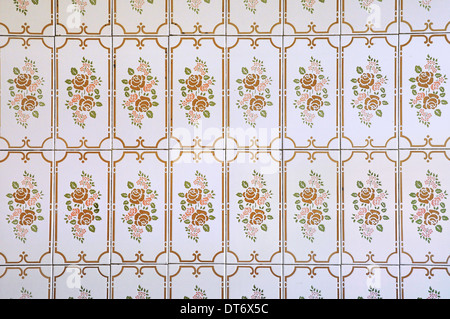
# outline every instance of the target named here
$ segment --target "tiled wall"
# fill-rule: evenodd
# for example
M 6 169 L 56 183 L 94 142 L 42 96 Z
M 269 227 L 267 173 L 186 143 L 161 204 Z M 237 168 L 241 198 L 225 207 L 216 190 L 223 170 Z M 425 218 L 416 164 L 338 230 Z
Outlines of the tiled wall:
M 244 298 L 450 298 L 450 224 L 446 207 L 450 202 L 450 111 L 447 100 L 450 71 L 449 9 L 447 0 L 166 0 L 0 0 L 0 298 Z

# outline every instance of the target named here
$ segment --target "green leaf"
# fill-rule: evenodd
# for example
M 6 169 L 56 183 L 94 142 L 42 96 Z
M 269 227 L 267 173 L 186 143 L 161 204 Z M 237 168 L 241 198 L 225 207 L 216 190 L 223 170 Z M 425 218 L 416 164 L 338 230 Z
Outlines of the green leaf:
M 302 67 L 299 68 L 299 73 L 303 75 L 306 73 L 306 70 Z
M 187 189 L 191 188 L 191 184 L 189 182 L 185 181 L 184 185 L 186 189 L 187 187 Z
M 242 73 L 245 75 L 249 74 L 248 73 L 248 69 L 245 67 L 242 68 Z
M 78 70 L 75 68 L 71 68 L 71 73 L 74 77 L 75 76 L 78 74 Z
M 323 232 L 325 231 L 325 226 L 322 224 L 321 223 L 318 227 L 319 230 Z
M 441 117 L 442 113 L 441 114 L 441 110 L 437 109 L 434 111 L 434 112 L 436 116 Z
M 90 0 L 90 2 L 92 5 L 96 5 L 96 0 Z
M 15 68 L 14 66 L 13 71 L 15 75 L 19 75 L 20 74 L 20 70 L 16 67 Z
M 189 75 L 193 72 L 188 68 L 186 66 L 185 70 L 185 74 L 188 75 Z
M 12 186 L 14 189 L 18 189 L 19 188 L 19 184 L 17 182 L 13 182 L 12 185 Z
M 243 180 L 242 185 L 244 188 L 248 188 L 248 184 L 245 180 L 244 182 Z
M 205 232 L 209 232 L 210 230 L 210 229 L 209 225 L 205 224 L 204 226 L 203 224 L 203 229 Z
M 318 112 L 318 116 L 323 118 L 324 116 L 324 111 L 323 110 L 319 110 Z
M 96 112 L 94 111 L 90 111 L 89 115 L 91 116 L 89 117 L 96 118 Z
M 96 230 L 94 225 L 90 225 L 88 229 L 90 229 L 88 230 L 92 232 L 95 233 L 95 229 Z
M 260 113 L 261 116 L 265 118 L 267 117 L 267 112 L 264 110 L 263 109 Z
M 262 224 L 261 226 L 261 230 L 266 231 L 267 231 L 268 228 L 266 224 Z
M 421 187 L 422 189 L 422 183 L 420 181 L 416 181 L 415 184 L 416 188 L 420 189 Z
M 362 68 L 358 66 L 357 69 L 356 68 L 358 74 L 362 74 L 364 72 Z
M 376 227 L 377 230 L 381 232 L 383 231 L 383 226 L 380 224 L 379 223 Z
M 442 226 L 440 225 L 438 225 L 435 227 L 436 231 L 441 233 L 442 231 Z
M 207 110 L 206 109 L 203 113 L 204 117 L 206 118 L 210 118 L 210 112 Z
M 37 232 L 38 231 L 38 227 L 36 225 L 32 225 L 31 228 L 31 229 L 33 232 Z
M 145 228 L 147 232 L 152 232 L 152 226 L 149 224 L 147 224 Z
M 70 185 L 71 189 L 76 189 L 77 188 L 77 184 L 74 182 L 70 182 Z
M 364 185 L 361 181 L 357 181 L 357 187 L 359 188 L 363 188 Z
M 420 73 L 419 74 L 422 72 L 422 68 L 420 66 L 416 66 L 415 69 L 416 73 Z
M 306 187 L 306 183 L 304 181 L 300 181 L 299 184 L 300 188 L 302 188 L 302 189 Z
M 133 183 L 129 181 L 127 184 L 127 187 L 130 189 L 134 188 L 134 184 Z

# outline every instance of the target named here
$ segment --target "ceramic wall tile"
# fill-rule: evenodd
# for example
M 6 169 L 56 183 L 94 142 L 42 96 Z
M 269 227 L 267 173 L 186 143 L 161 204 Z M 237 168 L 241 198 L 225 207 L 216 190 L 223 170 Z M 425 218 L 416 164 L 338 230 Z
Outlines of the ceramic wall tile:
M 0 186 L 1 193 L 0 204 L 4 212 L 4 217 L 0 221 L 0 242 L 9 244 L 0 245 L 0 264 L 39 264 L 52 264 L 52 250 L 53 206 L 53 152 L 0 152 L 0 174 L 4 183 Z
M 362 151 L 342 151 L 342 166 L 341 170 L 343 191 L 342 198 L 342 253 L 343 263 L 384 263 L 399 264 L 398 245 L 397 180 L 398 174 L 397 151 L 376 151 L 372 152 Z
M 417 266 L 413 267 L 401 266 L 401 283 L 402 299 L 450 299 L 448 288 L 450 284 L 450 271 L 449 267 L 421 267 Z
M 448 35 L 400 35 L 400 85 L 402 89 L 400 101 L 400 144 L 401 148 L 421 147 L 425 148 L 434 147 L 448 147 L 449 137 L 449 130 L 448 123 L 450 116 L 448 109 L 448 98 L 447 94 L 450 87 L 448 81 L 450 69 L 450 63 L 446 57 L 445 53 L 450 47 L 450 39 Z
M 320 151 L 315 152 L 299 151 L 283 151 L 283 172 L 284 176 L 282 193 L 284 194 L 284 247 L 284 263 L 340 263 L 340 222 L 341 218 L 339 206 L 339 191 L 340 187 L 339 164 L 339 151 L 330 152 Z
M 299 34 L 339 34 L 340 27 L 339 16 L 340 0 L 324 1 L 298 0 L 285 0 L 284 23 L 284 35 Z
M 152 35 L 156 34 L 161 35 L 168 35 L 168 0 L 155 0 L 147 1 L 135 0 L 129 1 L 117 0 L 113 0 L 113 31 L 114 35 Z
M 181 34 L 185 35 L 190 34 L 214 34 L 221 35 L 225 34 L 225 30 L 226 0 L 188 0 L 186 1 L 170 0 L 171 12 L 170 11 L 171 21 L 171 34 Z
M 55 202 L 56 212 L 55 216 L 54 257 L 55 263 L 109 263 L 110 257 L 110 178 L 111 174 L 110 161 L 110 152 L 69 152 L 55 152 L 55 183 L 56 195 Z
M 398 137 L 397 132 L 397 68 L 398 52 L 397 48 L 398 36 L 386 36 L 362 37 L 342 37 L 341 49 L 342 55 L 341 69 L 342 87 L 341 123 L 342 127 L 342 148 L 397 148 Z
M 227 263 L 269 262 L 276 263 L 281 263 L 281 232 L 282 224 L 281 201 L 281 151 L 260 151 L 256 152 L 250 151 L 234 151 L 228 150 L 226 155 L 227 159 Z
M 224 148 L 225 100 L 224 96 L 225 86 L 224 76 L 225 64 L 225 41 L 223 37 L 218 38 L 208 37 L 191 37 L 187 38 L 171 37 L 171 122 L 171 147 L 176 148 L 213 148 Z
M 112 1 L 80 0 L 56 0 L 57 11 L 56 20 L 56 35 L 111 35 L 111 25 Z
M 110 124 L 111 80 L 111 38 L 56 38 L 56 45 L 57 106 L 56 117 L 56 148 L 110 148 L 111 140 Z
M 227 107 L 228 111 L 227 126 L 227 148 L 231 149 L 238 148 L 281 148 L 281 132 L 282 106 L 281 90 L 282 84 L 281 60 L 282 45 L 280 37 L 263 38 L 235 37 L 227 37 L 227 53 L 228 95 Z
M 339 39 L 335 37 L 325 37 L 305 38 L 297 37 L 284 40 L 284 120 L 283 149 L 314 148 L 339 148 L 339 72 Z
M 341 0 L 342 9 L 341 7 L 342 22 L 341 33 L 398 33 L 398 16 L 399 12 L 398 7 L 398 0 L 377 0 Z
M 161 38 L 114 38 L 114 103 L 113 114 L 114 118 L 113 145 L 114 149 L 121 148 L 167 148 L 168 126 L 168 116 L 167 81 L 166 76 L 168 68 L 168 39 Z
M 167 263 L 167 201 L 168 151 L 148 151 L 144 152 L 128 151 L 113 151 L 113 194 L 112 198 L 113 204 L 112 233 L 112 262 L 116 263 L 133 262 L 148 262 Z
M 400 299 L 399 274 L 399 267 L 373 265 L 363 266 L 352 266 L 346 265 L 342 267 L 342 297 L 345 299 Z
M 55 0 L 48 0 L 46 1 L 3 1 L 0 4 L 0 35 L 54 35 L 55 13 L 54 6 Z
M 399 0 L 401 13 L 400 33 L 419 32 L 439 32 L 448 31 L 450 23 L 448 15 L 448 3 L 444 0 L 417 0 L 412 1 L 408 0 Z
M 187 262 L 205 262 L 224 263 L 225 235 L 224 222 L 225 216 L 225 156 L 224 151 L 182 151 L 170 150 L 170 173 L 169 186 L 170 206 L 169 210 L 170 226 L 169 241 L 170 263 Z
M 227 34 L 232 35 L 239 35 L 254 34 L 259 35 L 264 34 L 281 35 L 283 30 L 282 23 L 283 1 L 281 0 L 262 1 L 254 0 L 242 0 L 237 1 L 233 0 L 227 0 Z
M 0 81 L 0 88 L 4 92 L 0 97 L 0 148 L 44 148 L 49 149 L 53 148 L 54 82 L 53 70 L 54 50 L 54 40 L 47 38 L 35 38 L 1 37 L 0 42 L 0 62 L 1 68 Z
M 0 299 L 50 299 L 52 296 L 51 286 L 52 274 L 52 267 L 48 266 L 39 267 L 39 266 L 22 267 L 14 266 L 0 266 L 0 285 L 3 289 L 0 289 Z
M 110 274 L 110 266 L 86 266 L 70 265 L 68 266 L 55 266 L 53 270 L 53 293 L 54 299 L 109 299 Z
M 450 239 L 450 233 L 448 229 L 450 223 L 447 210 L 448 200 L 448 185 L 450 185 L 450 173 L 448 169 L 450 157 L 449 151 L 400 151 L 400 179 L 401 239 L 402 263 L 413 264 L 421 263 L 440 264 L 448 264 L 450 260 L 450 252 L 447 244 Z
M 284 283 L 285 299 L 340 299 L 340 266 L 296 266 L 284 265 L 284 275 L 285 281 Z
M 171 299 L 225 299 L 225 267 L 222 265 L 203 265 L 199 266 L 195 265 L 169 265 L 169 284 L 170 286 L 168 298 Z
M 118 265 L 111 265 L 111 299 L 166 299 L 167 283 L 167 266 L 163 265 L 153 266 L 142 266 L 128 265 L 124 266 Z

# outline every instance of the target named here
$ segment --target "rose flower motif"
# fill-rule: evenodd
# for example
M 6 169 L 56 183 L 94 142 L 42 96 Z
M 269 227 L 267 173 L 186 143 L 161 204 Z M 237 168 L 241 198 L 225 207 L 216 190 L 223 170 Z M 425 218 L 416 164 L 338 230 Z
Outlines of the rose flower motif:
M 15 84 L 18 89 L 26 90 L 31 84 L 31 76 L 28 74 L 19 74 L 17 78 L 14 81 Z
M 87 75 L 83 74 L 77 74 L 73 80 L 72 79 L 72 83 L 75 89 L 78 90 L 83 91 L 89 84 L 89 78 Z
M 416 80 L 419 86 L 423 88 L 428 88 L 434 81 L 434 77 L 433 73 L 426 71 L 425 72 L 421 72 L 417 78 L 416 76 Z
M 91 224 L 94 219 L 94 215 L 92 211 L 87 209 L 84 210 L 78 214 L 78 225 L 82 225 L 86 226 Z
M 359 79 L 358 80 L 359 86 L 364 89 L 370 89 L 370 88 L 374 83 L 374 75 L 371 73 L 363 73 Z
M 79 102 L 79 110 L 82 111 L 90 111 L 94 107 L 95 103 L 93 98 L 89 96 L 84 96 L 86 97 L 81 98 Z
M 314 209 L 308 213 L 307 218 L 307 224 L 310 225 L 318 225 L 322 222 L 324 218 L 323 214 L 320 210 Z
M 372 225 L 374 226 L 378 224 L 382 218 L 381 214 L 379 211 L 375 210 L 371 210 L 365 214 L 365 224 L 368 225 Z
M 192 110 L 195 112 L 203 112 L 209 107 L 209 103 L 206 97 L 202 96 L 198 96 L 193 100 L 192 105 Z
M 209 219 L 206 212 L 202 210 L 197 210 L 192 216 L 192 224 L 195 226 L 203 226 Z
M 260 195 L 260 192 L 258 188 L 252 187 L 250 187 L 246 189 L 246 190 L 243 194 L 244 199 L 247 203 L 251 203 L 252 204 L 259 199 Z
M 260 82 L 260 76 L 257 74 L 249 74 L 244 78 L 243 83 L 245 88 L 249 90 L 253 90 L 257 88 L 259 86 Z
M 30 196 L 30 190 L 27 188 L 20 188 L 16 190 L 16 191 L 13 195 L 15 202 L 19 204 L 25 204 L 25 202 L 29 200 Z
M 88 197 L 88 190 L 85 188 L 76 188 L 71 195 L 72 199 L 74 203 L 83 204 L 84 202 Z
M 187 202 L 194 205 L 199 202 L 202 198 L 202 190 L 199 188 L 191 188 L 186 194 L 186 198 Z
M 381 105 L 381 101 L 379 97 L 376 95 L 371 95 L 365 99 L 364 105 L 364 109 L 369 110 L 375 110 Z
M 430 210 L 424 214 L 424 224 L 427 225 L 433 226 L 438 224 L 441 219 L 440 213 L 438 211 L 434 210 Z
M 312 95 L 307 101 L 307 110 L 312 111 L 318 111 L 323 105 L 324 104 L 321 97 L 317 95 Z
M 300 83 L 303 89 L 310 90 L 317 85 L 317 75 L 315 74 L 305 74 L 300 81 Z
M 22 112 L 23 111 L 32 111 L 37 107 L 38 103 L 36 97 L 32 96 L 27 96 L 22 100 L 21 105 Z
M 426 109 L 434 109 L 440 105 L 441 103 L 439 96 L 436 94 L 431 93 L 423 99 L 423 108 Z
M 195 91 L 201 87 L 202 85 L 202 76 L 198 75 L 190 75 L 188 79 L 186 81 L 187 88 L 193 91 Z
M 307 187 L 300 193 L 300 197 L 301 197 L 303 202 L 306 203 L 311 204 L 317 197 L 317 190 L 314 188 Z
M 128 194 L 128 197 L 131 203 L 136 205 L 141 203 L 144 200 L 145 196 L 145 189 L 135 188 Z
M 416 195 L 418 199 L 418 201 L 422 203 L 427 204 L 434 198 L 434 190 L 431 188 L 426 187 L 422 187 L 419 192 L 416 193 Z
M 358 194 L 358 196 L 361 202 L 364 203 L 368 204 L 374 199 L 375 195 L 375 191 L 373 188 L 369 188 L 365 187 L 366 188 L 362 188 L 361 190 Z
M 145 96 L 141 96 L 136 100 L 135 105 L 136 106 L 135 109 L 137 112 L 145 112 L 149 111 L 152 106 L 152 103 L 150 98 Z
M 25 226 L 27 226 L 32 225 L 37 218 L 35 212 L 31 210 L 26 210 L 20 214 L 19 220 L 19 224 Z
M 129 84 L 131 89 L 137 91 L 139 91 L 144 88 L 145 84 L 146 84 L 145 80 L 145 76 L 141 75 L 133 75 L 133 77 L 129 80 Z
M 255 111 L 260 111 L 266 106 L 266 102 L 264 97 L 262 96 L 254 96 L 250 101 L 250 110 Z
M 135 221 L 134 223 L 138 226 L 145 226 L 150 223 L 151 219 L 151 216 L 149 212 L 144 210 L 140 210 L 137 214 L 136 212 L 135 218 L 134 216 Z
M 256 210 L 250 213 L 250 218 L 249 223 L 253 225 L 261 225 L 266 219 L 265 211 L 257 209 Z

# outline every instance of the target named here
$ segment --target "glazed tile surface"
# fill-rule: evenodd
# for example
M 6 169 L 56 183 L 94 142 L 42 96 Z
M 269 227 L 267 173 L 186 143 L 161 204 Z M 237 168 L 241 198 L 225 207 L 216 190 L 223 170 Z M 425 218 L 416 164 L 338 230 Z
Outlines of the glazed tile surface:
M 449 79 L 450 17 L 446 0 L 35 0 L 0 0 L 0 250 L 0 298 L 29 299 L 364 299 L 450 299 L 450 225 L 448 208 L 450 204 L 450 110 L 448 104 Z

